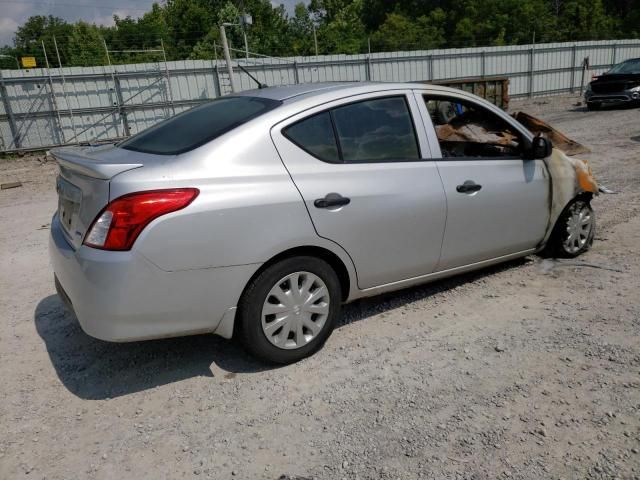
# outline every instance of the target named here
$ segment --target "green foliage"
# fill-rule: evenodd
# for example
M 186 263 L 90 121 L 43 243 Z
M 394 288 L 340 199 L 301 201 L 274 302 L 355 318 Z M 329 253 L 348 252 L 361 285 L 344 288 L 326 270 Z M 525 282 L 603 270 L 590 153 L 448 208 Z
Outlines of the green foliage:
M 291 48 L 294 55 L 301 56 L 315 54 L 315 50 L 314 35 L 315 25 L 310 12 L 302 2 L 295 5 L 294 14 L 289 21 L 289 36 L 291 43 Z M 315 32 L 316 36 L 317 39 L 317 32 Z
M 375 51 L 385 51 L 408 50 L 437 48 L 445 44 L 444 31 L 446 20 L 446 13 L 438 7 L 427 15 L 423 15 L 414 20 L 401 14 L 395 13 L 388 14 L 386 19 L 371 36 L 371 44 Z
M 214 17 L 214 12 L 205 6 L 205 2 L 192 0 L 167 0 L 165 7 L 164 18 L 173 41 L 167 45 L 168 53 L 171 58 L 187 58 L 199 40 L 209 32 L 210 28 L 218 19 Z
M 316 10 L 316 14 L 320 16 L 320 25 L 318 29 L 318 39 L 320 51 L 325 54 L 353 54 L 365 51 L 367 43 L 367 37 L 365 29 L 360 17 L 363 5 L 362 0 L 324 0 L 316 2 L 326 4 L 326 10 Z M 314 0 L 311 1 L 310 10 L 314 5 Z M 336 6 L 345 4 L 338 9 Z
M 564 37 L 569 37 L 575 40 L 602 39 L 610 38 L 615 34 L 616 28 L 616 22 L 614 18 L 606 14 L 602 0 L 567 0 L 563 6 L 566 22 L 562 25 Z
M 388 51 L 492 45 L 505 45 L 541 42 L 640 37 L 640 2 L 636 0 L 401 0 L 312 0 L 306 5 L 300 2 L 289 16 L 282 6 L 274 7 L 270 0 L 163 0 L 153 4 L 150 10 L 139 18 L 114 16 L 114 27 L 104 27 L 82 22 L 70 23 L 53 16 L 31 16 L 16 32 L 13 45 L 0 48 L 0 53 L 10 58 L 0 58 L 0 68 L 15 68 L 15 58 L 35 56 L 40 67 L 44 64 L 43 42 L 51 65 L 58 66 L 53 39 L 57 40 L 62 65 L 99 65 L 107 63 L 104 42 L 109 46 L 111 63 L 152 62 L 163 59 L 158 52 L 137 51 L 164 47 L 168 60 L 222 58 L 219 25 L 227 21 L 226 33 L 234 56 L 243 57 L 245 32 L 250 52 L 278 56 L 315 54 L 314 33 L 319 54 L 364 53 L 368 51 Z M 253 24 L 247 27 L 239 26 L 239 16 L 245 13 L 252 14 Z
M 85 22 L 78 22 L 73 25 L 71 34 L 68 41 L 68 61 L 73 65 L 87 66 L 104 64 L 106 60 L 106 54 L 102 38 L 98 30 L 93 26 Z

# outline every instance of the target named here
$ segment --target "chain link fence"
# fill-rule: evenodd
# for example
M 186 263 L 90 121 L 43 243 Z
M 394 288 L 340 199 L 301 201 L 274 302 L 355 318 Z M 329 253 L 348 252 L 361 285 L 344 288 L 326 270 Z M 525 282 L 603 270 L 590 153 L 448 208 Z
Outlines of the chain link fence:
M 507 77 L 510 82 L 509 92 L 511 97 L 543 95 L 579 91 L 582 85 L 590 80 L 590 75 L 604 72 L 614 64 L 629 58 L 640 57 L 640 40 L 622 40 L 419 51 L 364 54 L 278 58 L 252 54 L 245 58 L 234 58 L 231 72 L 221 60 L 160 61 L 140 64 L 10 70 L 0 70 L 0 152 L 10 152 L 43 149 L 58 145 L 99 143 L 117 140 L 136 133 L 162 120 L 200 103 L 231 93 L 231 74 L 239 91 L 258 87 L 256 81 L 271 86 L 332 81 L 434 82 L 476 77 L 480 78 Z M 589 59 L 590 71 L 583 70 L 585 58 Z

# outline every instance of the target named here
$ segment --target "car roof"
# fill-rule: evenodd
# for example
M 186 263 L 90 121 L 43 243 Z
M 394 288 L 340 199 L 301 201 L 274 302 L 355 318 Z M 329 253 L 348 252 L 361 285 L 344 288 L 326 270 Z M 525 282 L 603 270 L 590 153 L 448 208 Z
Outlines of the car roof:
M 247 90 L 240 92 L 234 95 L 241 96 L 247 96 L 272 99 L 273 100 L 284 101 L 297 96 L 326 93 L 333 90 L 339 90 L 357 85 L 362 85 L 362 82 L 322 82 L 320 83 L 314 83 L 269 87 L 259 89 Z
M 449 87 L 417 81 L 416 82 L 324 82 L 273 87 L 242 91 L 231 96 L 242 96 L 257 97 L 281 102 L 283 106 L 271 110 L 260 117 L 266 121 L 275 123 L 305 110 L 337 99 L 371 93 L 389 92 L 391 95 L 394 91 L 407 90 L 419 90 L 424 93 L 435 94 L 447 94 L 459 98 L 465 98 L 482 103 L 489 109 L 506 118 L 507 114 L 499 108 L 489 102 L 466 91 Z
M 421 82 L 407 83 L 365 82 L 320 82 L 318 83 L 313 83 L 271 87 L 243 91 L 235 94 L 235 96 L 247 96 L 265 98 L 290 103 L 330 93 L 338 93 L 349 94 L 350 89 L 354 93 L 365 93 L 368 91 L 378 91 L 382 88 L 392 90 L 417 88 L 460 92 L 446 87 L 436 86 Z

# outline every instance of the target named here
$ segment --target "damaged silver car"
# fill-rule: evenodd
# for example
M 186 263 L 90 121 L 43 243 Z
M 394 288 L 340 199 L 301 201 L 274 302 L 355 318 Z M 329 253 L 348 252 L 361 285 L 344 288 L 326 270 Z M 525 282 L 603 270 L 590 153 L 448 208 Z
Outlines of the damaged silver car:
M 596 221 L 590 202 L 597 186 L 586 163 L 568 156 L 493 105 L 469 93 L 444 87 L 413 84 L 346 83 L 301 85 L 248 91 L 201 105 L 142 132 L 115 146 L 59 148 L 51 152 L 61 166 L 58 181 L 59 206 L 51 224 L 50 251 L 58 291 L 88 334 L 108 341 L 128 341 L 211 332 L 227 338 L 238 336 L 251 353 L 270 362 L 290 363 L 316 352 L 331 334 L 345 302 L 443 278 L 548 249 L 556 255 L 575 256 L 590 248 Z

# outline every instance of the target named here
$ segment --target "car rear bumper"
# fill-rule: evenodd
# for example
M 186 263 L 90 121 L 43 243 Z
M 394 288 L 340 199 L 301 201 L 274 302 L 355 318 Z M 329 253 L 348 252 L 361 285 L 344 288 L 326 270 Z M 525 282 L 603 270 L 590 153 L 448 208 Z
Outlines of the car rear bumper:
M 260 265 L 249 265 L 168 272 L 162 270 L 135 251 L 121 252 L 110 252 L 82 246 L 74 250 L 64 236 L 56 214 L 52 219 L 49 249 L 55 276 L 56 287 L 61 298 L 75 314 L 82 328 L 87 334 L 103 340 L 120 342 L 215 332 L 225 314 L 234 310 L 243 288 Z

